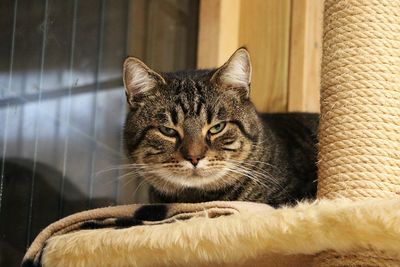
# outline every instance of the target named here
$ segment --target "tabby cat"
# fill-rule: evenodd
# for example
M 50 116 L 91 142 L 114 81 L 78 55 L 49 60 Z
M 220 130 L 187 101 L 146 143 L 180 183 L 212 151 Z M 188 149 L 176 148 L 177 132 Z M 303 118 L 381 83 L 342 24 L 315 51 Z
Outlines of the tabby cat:
M 133 169 L 150 184 L 150 198 L 152 202 L 199 202 L 217 200 L 237 200 L 261 202 L 276 206 L 283 204 L 289 204 L 301 199 L 314 197 L 316 190 L 316 131 L 319 115 L 303 113 L 275 114 L 258 114 L 249 97 L 251 74 L 251 66 L 249 54 L 245 48 L 239 48 L 224 65 L 217 69 L 186 71 L 171 73 L 158 73 L 152 70 L 137 58 L 129 57 L 124 61 L 124 84 L 130 109 L 126 119 L 124 137 L 127 153 Z

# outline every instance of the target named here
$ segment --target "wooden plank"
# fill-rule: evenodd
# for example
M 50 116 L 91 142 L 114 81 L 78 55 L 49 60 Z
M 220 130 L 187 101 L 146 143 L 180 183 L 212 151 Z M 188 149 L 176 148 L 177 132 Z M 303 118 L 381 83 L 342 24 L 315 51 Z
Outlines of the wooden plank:
M 185 69 L 194 69 L 196 66 L 196 51 L 198 22 L 196 17 L 198 13 L 198 0 L 170 0 L 166 1 L 148 0 L 130 0 L 129 9 L 128 43 L 127 50 L 129 55 L 135 56 L 141 59 L 150 67 L 160 71 L 175 71 Z
M 197 68 L 214 68 L 223 64 L 238 47 L 239 22 L 240 6 L 241 0 L 201 0 L 200 4 L 199 21 L 198 49 L 197 58 Z
M 288 70 L 289 54 L 290 14 L 291 0 L 248 0 L 241 1 L 240 14 L 239 45 L 247 47 L 251 55 L 253 68 L 251 97 L 257 109 L 262 112 L 282 112 L 287 110 L 287 92 Z
M 291 31 L 290 54 L 289 82 L 288 107 L 288 111 L 300 111 L 319 112 L 320 75 L 320 63 L 322 52 L 322 29 L 323 7 L 323 0 L 292 0 L 292 14 Z
M 222 0 L 221 4 L 220 17 L 221 18 L 220 25 L 220 39 L 219 44 L 218 65 L 221 65 L 226 62 L 233 52 L 237 50 L 239 46 L 238 44 L 239 36 L 240 9 L 241 1 L 239 0 Z

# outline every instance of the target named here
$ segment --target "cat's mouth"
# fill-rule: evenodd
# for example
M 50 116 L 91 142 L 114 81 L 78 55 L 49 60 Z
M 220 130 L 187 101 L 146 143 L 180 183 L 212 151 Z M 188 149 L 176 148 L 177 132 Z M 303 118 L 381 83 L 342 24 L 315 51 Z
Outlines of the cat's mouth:
M 193 177 L 202 177 L 202 176 L 199 171 L 198 169 L 193 169 L 191 175 Z
M 189 179 L 198 179 L 207 178 L 212 173 L 206 167 L 200 168 L 195 167 L 195 168 L 186 169 L 182 174 L 182 176 L 185 176 Z
M 222 166 L 218 168 L 208 166 L 207 161 L 195 167 L 188 163 L 181 162 L 182 165 L 177 169 L 165 169 L 160 172 L 156 171 L 157 176 L 168 183 L 179 187 L 202 188 L 209 185 L 214 183 L 226 175 L 226 172 Z

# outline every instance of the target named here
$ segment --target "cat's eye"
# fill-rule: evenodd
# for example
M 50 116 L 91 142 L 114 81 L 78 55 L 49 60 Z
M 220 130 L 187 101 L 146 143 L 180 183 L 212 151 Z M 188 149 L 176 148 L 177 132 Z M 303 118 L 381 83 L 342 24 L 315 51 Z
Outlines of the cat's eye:
M 217 124 L 210 128 L 208 132 L 213 135 L 214 134 L 216 134 L 220 132 L 225 128 L 226 124 L 225 122 L 221 122 Z
M 159 129 L 161 133 L 169 137 L 174 137 L 178 135 L 177 131 L 171 128 L 164 126 L 160 126 Z

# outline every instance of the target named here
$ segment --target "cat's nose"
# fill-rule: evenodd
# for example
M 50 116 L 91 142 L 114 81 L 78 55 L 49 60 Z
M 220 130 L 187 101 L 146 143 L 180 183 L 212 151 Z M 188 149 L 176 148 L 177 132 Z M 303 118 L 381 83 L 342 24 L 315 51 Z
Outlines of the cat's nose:
M 184 159 L 189 161 L 195 167 L 196 167 L 201 159 L 205 158 L 206 153 L 206 149 L 207 150 L 205 146 L 201 146 L 197 145 L 197 146 L 192 144 L 191 146 L 187 147 L 186 146 L 181 149 L 181 153 Z
M 186 136 L 183 141 L 181 146 L 180 149 L 181 154 L 184 159 L 189 161 L 195 167 L 198 165 L 199 161 L 205 157 L 206 155 L 207 150 L 207 146 L 204 141 L 199 137 L 193 137 L 189 135 L 190 136 Z
M 199 161 L 205 157 L 204 155 L 187 155 L 189 156 L 185 157 L 185 159 L 191 162 L 194 167 L 196 167 L 198 165 Z

